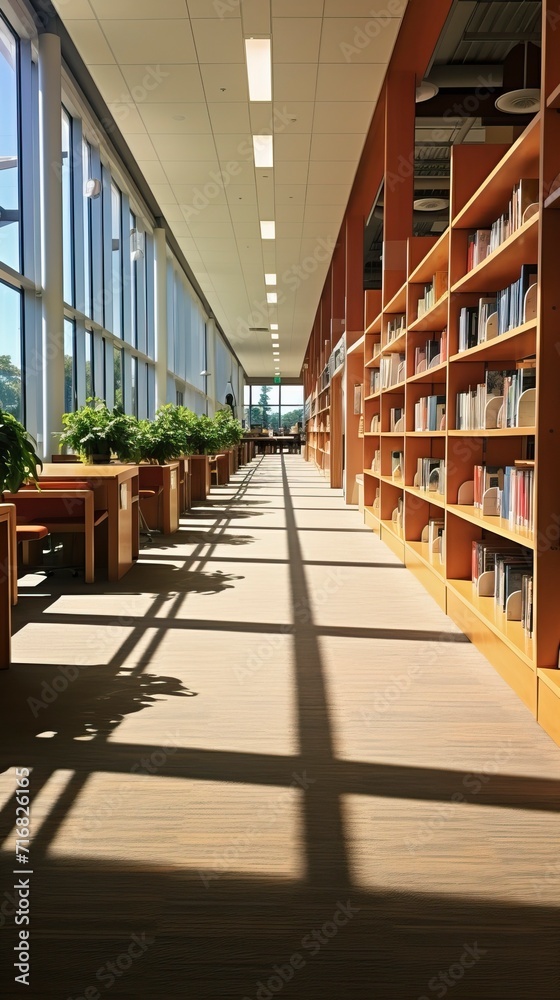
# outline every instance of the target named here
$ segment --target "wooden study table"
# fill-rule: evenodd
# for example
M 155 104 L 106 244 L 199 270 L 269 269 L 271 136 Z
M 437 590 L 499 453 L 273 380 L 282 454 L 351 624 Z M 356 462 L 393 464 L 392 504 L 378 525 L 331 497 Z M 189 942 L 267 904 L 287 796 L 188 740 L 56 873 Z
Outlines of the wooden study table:
M 14 527 L 15 523 L 13 506 L 9 504 L 0 504 L 0 670 L 9 668 L 11 661 L 11 617 L 12 595 L 12 569 L 16 555 L 14 547 Z
M 260 434 L 262 435 L 248 436 L 243 438 L 243 442 L 253 443 L 255 447 L 255 454 L 264 454 L 275 453 L 278 446 L 283 450 L 284 445 L 293 446 L 298 435 L 271 435 Z
M 39 480 L 73 481 L 88 481 L 93 488 L 95 495 L 95 510 L 108 510 L 108 579 L 112 582 L 119 580 L 133 565 L 139 554 L 139 522 L 138 501 L 139 475 L 137 466 L 113 464 L 101 465 L 89 465 L 63 462 L 65 463 L 46 463 L 39 475 Z

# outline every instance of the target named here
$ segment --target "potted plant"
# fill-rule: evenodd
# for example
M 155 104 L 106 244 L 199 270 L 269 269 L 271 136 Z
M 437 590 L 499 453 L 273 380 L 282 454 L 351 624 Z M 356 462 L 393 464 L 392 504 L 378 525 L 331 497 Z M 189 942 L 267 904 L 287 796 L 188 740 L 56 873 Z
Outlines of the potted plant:
M 111 451 L 115 453 L 120 462 L 138 464 L 142 457 L 142 440 L 140 430 L 140 423 L 135 416 L 127 414 L 119 407 L 115 407 L 111 413 L 106 436 Z
M 185 415 L 188 411 L 183 407 L 172 404 L 165 404 L 159 408 L 154 421 L 143 420 L 139 422 L 139 452 L 142 459 L 152 464 L 158 464 L 162 465 L 185 454 L 187 450 L 187 421 Z
M 95 397 L 91 397 L 86 400 L 86 404 L 75 411 L 61 415 L 64 429 L 60 435 L 59 448 L 68 447 L 85 464 L 109 463 L 111 457 L 110 426 L 111 414 L 104 401 Z
M 243 433 L 241 425 L 239 421 L 233 417 L 229 409 L 225 409 L 217 412 L 214 419 L 219 431 L 222 442 L 221 447 L 229 451 L 230 459 L 230 474 L 233 474 L 238 469 L 238 447 L 241 441 Z
M 31 480 L 38 481 L 37 467 L 42 467 L 42 462 L 36 453 L 34 445 L 24 427 L 12 414 L 0 409 L 0 494 L 7 492 L 13 493 L 18 491 L 22 484 Z
M 179 459 L 186 453 L 187 439 L 185 409 L 174 404 L 166 404 L 159 408 L 153 422 L 143 420 L 139 422 L 139 453 L 144 463 L 139 466 L 139 482 L 140 490 L 153 495 L 141 497 L 142 512 L 149 527 L 160 530 L 165 534 L 169 534 L 177 530 L 179 525 L 180 491 L 180 468 Z

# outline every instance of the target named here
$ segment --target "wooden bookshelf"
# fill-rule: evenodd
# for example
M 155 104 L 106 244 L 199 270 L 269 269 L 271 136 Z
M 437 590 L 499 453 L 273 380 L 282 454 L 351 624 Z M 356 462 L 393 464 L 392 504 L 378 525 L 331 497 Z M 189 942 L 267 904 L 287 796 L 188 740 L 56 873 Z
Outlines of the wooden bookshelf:
M 511 143 L 452 146 L 450 189 L 450 225 L 440 236 L 412 237 L 412 218 L 409 222 L 408 239 L 403 238 L 403 213 L 398 214 L 405 190 L 385 191 L 385 214 L 393 220 L 393 230 L 384 232 L 384 241 L 400 240 L 407 248 L 392 273 L 384 268 L 381 293 L 366 292 L 363 332 L 363 386 L 370 388 L 370 371 L 379 366 L 379 356 L 397 351 L 406 357 L 406 381 L 364 396 L 364 433 L 361 439 L 365 522 L 387 544 L 501 674 L 549 734 L 560 746 L 560 617 L 557 597 L 560 584 L 560 413 L 557 388 L 560 383 L 558 246 L 560 239 L 560 32 L 555 30 L 558 0 L 544 0 L 542 7 L 542 94 L 540 111 Z M 455 395 L 483 382 L 486 370 L 515 368 L 517 362 L 535 358 L 537 385 L 534 425 L 461 430 L 455 423 Z M 471 580 L 472 543 L 486 538 L 533 552 L 534 631 L 528 636 L 520 621 L 507 619 L 492 597 L 478 596 Z M 481 513 L 479 509 L 458 500 L 459 487 L 473 479 L 474 465 L 510 466 L 532 454 L 534 449 L 534 530 L 513 529 L 506 519 Z M 528 315 L 517 327 L 458 353 L 460 309 L 477 305 L 480 297 L 498 293 L 517 280 L 524 264 L 538 265 L 537 316 Z M 539 204 L 480 264 L 467 270 L 468 234 L 490 227 L 506 211 L 515 186 L 521 179 L 539 179 Z M 446 429 L 432 432 L 415 432 L 415 405 L 422 396 L 446 394 Z M 419 458 L 443 459 L 446 473 L 443 494 L 421 490 L 414 479 Z M 447 335 L 446 354 L 432 369 L 414 372 L 416 350 L 445 331 Z M 447 271 L 447 289 L 429 310 L 418 318 L 418 303 L 438 272 Z M 399 156 L 407 155 L 386 124 L 383 168 L 398 173 Z M 431 518 L 444 523 L 443 552 L 429 552 L 425 530 Z M 403 451 L 404 480 L 391 478 L 391 450 Z M 393 407 L 404 409 L 403 432 L 389 431 L 388 415 Z M 387 324 L 402 315 L 404 332 L 387 344 Z M 391 519 L 400 497 L 402 501 L 402 533 Z M 378 430 L 371 431 L 372 418 L 379 416 Z M 394 220 L 398 216 L 401 229 L 396 234 Z

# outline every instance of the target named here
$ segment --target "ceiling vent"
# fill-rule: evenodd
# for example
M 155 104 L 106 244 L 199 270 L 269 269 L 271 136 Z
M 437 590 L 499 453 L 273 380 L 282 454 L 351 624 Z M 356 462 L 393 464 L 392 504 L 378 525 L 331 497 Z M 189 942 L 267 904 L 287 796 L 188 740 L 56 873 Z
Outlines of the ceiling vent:
M 449 207 L 449 200 L 444 198 L 426 197 L 424 198 L 416 199 L 413 204 L 414 210 L 417 211 L 434 213 L 435 212 L 440 212 Z
M 504 93 L 496 99 L 495 105 L 498 110 L 510 114 L 533 114 L 539 111 L 540 105 L 540 49 L 528 42 L 524 42 L 514 47 L 507 56 L 504 65 Z
M 269 327 L 253 327 L 248 329 L 251 332 L 268 332 Z

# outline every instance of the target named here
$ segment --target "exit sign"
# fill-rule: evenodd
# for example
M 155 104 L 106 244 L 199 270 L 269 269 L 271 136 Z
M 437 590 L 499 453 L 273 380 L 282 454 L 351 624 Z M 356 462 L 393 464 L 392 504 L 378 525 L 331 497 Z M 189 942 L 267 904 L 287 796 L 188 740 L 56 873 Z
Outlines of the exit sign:
M 274 384 L 281 384 L 281 377 L 279 376 L 274 376 Z

